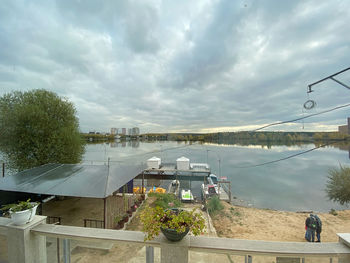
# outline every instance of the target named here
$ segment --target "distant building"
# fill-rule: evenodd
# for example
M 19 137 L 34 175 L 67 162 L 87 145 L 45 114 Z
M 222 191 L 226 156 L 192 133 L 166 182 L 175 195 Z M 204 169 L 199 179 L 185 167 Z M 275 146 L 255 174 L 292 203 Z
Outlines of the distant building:
M 131 133 L 131 135 L 136 136 L 138 136 L 140 133 L 140 131 L 138 127 L 133 127 Z
M 122 135 L 126 135 L 126 128 L 122 128 L 122 132 L 121 133 Z
M 341 133 L 350 135 L 350 116 L 347 120 L 348 124 L 347 122 L 347 125 L 338 126 L 338 132 Z
M 131 136 L 132 134 L 132 129 L 130 128 L 128 128 L 128 135 Z
M 117 135 L 118 133 L 118 128 L 111 128 L 111 134 L 113 135 Z

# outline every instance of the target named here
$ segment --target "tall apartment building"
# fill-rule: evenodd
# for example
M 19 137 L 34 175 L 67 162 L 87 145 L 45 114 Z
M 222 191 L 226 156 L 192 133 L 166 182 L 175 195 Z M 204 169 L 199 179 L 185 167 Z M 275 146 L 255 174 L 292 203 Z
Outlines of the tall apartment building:
M 138 127 L 133 127 L 131 133 L 131 135 L 136 136 L 140 134 L 140 131 Z
M 111 135 L 117 135 L 118 133 L 118 128 L 111 128 Z
M 122 132 L 121 133 L 122 135 L 126 135 L 126 128 L 122 128 Z

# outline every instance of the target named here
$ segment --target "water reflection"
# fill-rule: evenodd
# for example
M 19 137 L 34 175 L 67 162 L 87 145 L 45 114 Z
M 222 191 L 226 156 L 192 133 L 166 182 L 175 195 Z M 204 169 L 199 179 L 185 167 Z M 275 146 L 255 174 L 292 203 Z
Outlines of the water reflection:
M 227 144 L 207 144 L 161 141 L 162 142 L 129 141 L 127 142 L 119 142 L 114 144 L 88 145 L 84 160 L 104 160 L 108 158 L 112 161 L 128 161 L 134 163 L 146 162 L 146 160 L 154 156 L 160 157 L 162 162 L 171 163 L 181 156 L 189 158 L 192 163 L 204 163 L 208 162 L 213 172 L 219 175 L 227 177 L 231 182 L 231 188 L 233 195 L 250 203 L 257 207 L 285 210 L 298 211 L 303 210 L 328 211 L 332 208 L 337 209 L 343 209 L 348 207 L 339 205 L 328 200 L 325 190 L 329 168 L 338 167 L 339 163 L 350 166 L 349 157 L 350 144 L 343 143 L 329 146 L 279 162 L 258 167 L 252 167 L 243 169 L 238 167 L 254 165 L 271 161 L 309 150 L 315 147 L 314 143 L 298 145 L 274 145 L 269 148 L 256 145 L 255 147 Z M 197 187 L 192 184 L 192 188 Z
M 140 145 L 140 141 L 133 140 L 131 141 L 116 141 L 109 143 L 105 143 L 108 145 L 112 148 L 123 147 L 127 147 L 138 148 Z

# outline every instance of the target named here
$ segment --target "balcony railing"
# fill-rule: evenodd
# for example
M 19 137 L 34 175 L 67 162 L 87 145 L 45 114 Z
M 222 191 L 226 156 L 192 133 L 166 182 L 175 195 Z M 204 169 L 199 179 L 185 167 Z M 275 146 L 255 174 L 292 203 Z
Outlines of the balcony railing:
M 145 242 L 143 241 L 144 235 L 142 232 L 134 231 L 127 231 L 78 227 L 46 224 L 46 217 L 42 216 L 36 216 L 32 222 L 23 226 L 14 226 L 8 218 L 0 218 L 0 235 L 5 235 L 7 238 L 8 252 L 8 257 L 7 261 L 12 263 L 40 263 L 53 262 L 48 259 L 46 247 L 49 239 L 54 240 L 58 239 L 63 240 L 63 251 L 62 258 L 63 262 L 70 262 L 70 241 L 89 242 L 93 242 L 96 244 L 114 243 L 126 245 L 127 244 L 137 247 L 147 246 L 144 259 L 145 262 L 154 262 L 154 248 L 160 248 L 160 262 L 197 262 L 196 253 L 220 254 L 225 255 L 230 259 L 230 255 L 240 255 L 244 262 L 266 262 L 262 260 L 255 260 L 255 258 L 264 257 L 273 258 L 273 262 L 329 262 L 333 263 L 337 262 L 341 263 L 350 262 L 350 234 L 338 234 L 340 242 L 332 243 L 285 242 L 254 241 L 252 240 L 240 240 L 228 238 L 198 237 L 188 236 L 179 242 L 169 242 L 161 235 L 154 240 Z M 202 257 L 200 262 L 206 262 Z M 226 262 L 233 262 L 232 259 Z M 189 258 L 189 253 L 193 254 Z M 289 257 L 291 261 L 286 261 Z

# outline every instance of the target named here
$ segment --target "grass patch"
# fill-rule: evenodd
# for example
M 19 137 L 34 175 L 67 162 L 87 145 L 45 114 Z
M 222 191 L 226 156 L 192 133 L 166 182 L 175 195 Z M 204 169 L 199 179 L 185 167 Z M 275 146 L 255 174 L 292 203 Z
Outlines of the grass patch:
M 168 193 L 149 193 L 148 196 L 150 197 L 154 197 L 157 199 L 154 201 L 154 205 L 157 206 L 161 207 L 165 209 L 170 208 L 177 208 L 181 206 L 181 202 L 175 197 L 175 195 Z
M 217 196 L 215 196 L 211 198 L 208 202 L 208 211 L 210 215 L 215 215 L 216 213 L 224 208 L 222 204 L 221 203 L 221 202 Z
M 338 215 L 337 211 L 335 209 L 331 209 L 329 212 L 329 214 L 336 216 Z

